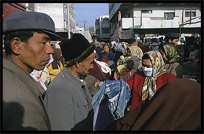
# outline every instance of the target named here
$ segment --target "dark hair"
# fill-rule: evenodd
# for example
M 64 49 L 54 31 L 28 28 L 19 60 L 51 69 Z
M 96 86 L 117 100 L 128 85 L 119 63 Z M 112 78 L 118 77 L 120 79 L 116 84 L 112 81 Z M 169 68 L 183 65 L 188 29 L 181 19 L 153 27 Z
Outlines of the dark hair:
M 21 41 L 27 43 L 28 43 L 29 38 L 30 38 L 32 37 L 34 32 L 40 33 L 44 33 L 38 30 L 25 30 L 23 31 L 16 31 L 10 32 L 5 34 L 4 41 L 4 46 L 6 53 L 6 55 L 10 55 L 12 52 L 10 44 L 11 40 L 15 37 L 21 38 L 20 39 Z
M 145 59 L 150 59 L 151 60 L 150 56 L 146 53 L 145 53 L 142 58 L 142 60 Z
M 103 44 L 103 50 L 105 46 L 108 46 L 109 48 L 109 52 L 111 50 L 110 45 L 108 43 L 104 43 L 106 44 Z
M 164 41 L 168 43 L 170 38 L 170 40 L 179 39 L 179 37 L 175 36 L 176 37 L 169 36 L 165 36 L 164 40 L 166 40 Z
M 164 53 L 165 53 L 164 46 L 163 48 L 164 43 L 163 43 L 159 45 L 159 52 L 160 50 Z M 160 53 L 161 53 L 161 52 L 160 51 Z

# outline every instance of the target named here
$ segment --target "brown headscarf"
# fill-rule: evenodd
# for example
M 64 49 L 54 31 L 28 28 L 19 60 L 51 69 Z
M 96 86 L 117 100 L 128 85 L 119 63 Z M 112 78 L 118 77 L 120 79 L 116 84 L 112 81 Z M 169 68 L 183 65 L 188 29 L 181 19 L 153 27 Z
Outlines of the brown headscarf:
M 175 130 L 173 131 L 180 130 L 196 130 L 201 127 L 201 85 L 193 81 L 188 79 L 183 78 L 181 79 L 177 79 L 170 82 L 166 84 L 160 88 L 149 102 L 144 103 L 135 109 L 126 114 L 122 120 L 118 121 L 116 126 L 116 130 L 139 130 L 143 131 L 148 130 Z

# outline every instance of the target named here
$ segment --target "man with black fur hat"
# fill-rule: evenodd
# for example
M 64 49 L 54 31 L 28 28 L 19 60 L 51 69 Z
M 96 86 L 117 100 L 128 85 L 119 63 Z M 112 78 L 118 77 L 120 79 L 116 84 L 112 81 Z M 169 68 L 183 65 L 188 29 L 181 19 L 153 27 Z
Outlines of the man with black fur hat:
M 92 98 L 87 87 L 84 82 L 83 78 L 84 79 L 88 73 L 89 69 L 93 67 L 94 58 L 95 56 L 94 52 L 95 46 L 94 44 L 89 44 L 88 40 L 81 34 L 75 32 L 69 40 L 62 41 L 61 46 L 62 54 L 65 60 L 65 66 L 63 70 L 56 76 L 49 86 L 44 100 L 45 104 L 51 124 L 51 129 L 54 130 L 92 130 L 93 112 L 91 101 Z
M 15 12 L 6 17 L 3 22 L 4 44 L 6 55 L 3 59 L 3 124 L 3 130 L 50 130 L 50 125 L 48 117 L 43 104 L 42 95 L 44 93 L 44 89 L 29 75 L 34 70 L 43 70 L 47 63 L 49 62 L 50 56 L 53 52 L 53 50 L 50 44 L 50 40 L 54 40 L 60 38 L 55 33 L 55 26 L 53 21 L 49 15 L 42 13 L 34 12 L 18 11 L 20 12 Z

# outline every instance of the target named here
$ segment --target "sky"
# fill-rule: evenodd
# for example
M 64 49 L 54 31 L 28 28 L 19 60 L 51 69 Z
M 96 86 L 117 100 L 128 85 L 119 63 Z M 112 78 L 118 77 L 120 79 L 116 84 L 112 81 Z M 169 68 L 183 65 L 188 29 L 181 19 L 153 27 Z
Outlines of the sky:
M 85 20 L 85 25 L 87 28 L 87 26 L 91 27 L 91 26 L 95 28 L 95 20 L 100 16 L 105 15 L 109 15 L 109 7 L 108 3 L 74 3 L 75 9 L 75 14 L 76 24 L 80 25 L 78 26 L 80 27 L 84 27 L 84 22 Z

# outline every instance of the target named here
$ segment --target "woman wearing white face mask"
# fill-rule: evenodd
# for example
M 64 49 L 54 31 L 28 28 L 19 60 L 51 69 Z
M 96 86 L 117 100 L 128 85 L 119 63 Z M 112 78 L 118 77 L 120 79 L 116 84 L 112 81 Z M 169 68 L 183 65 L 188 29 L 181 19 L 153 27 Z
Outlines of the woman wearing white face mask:
M 155 50 L 156 51 L 150 51 L 145 53 L 142 59 L 142 71 L 138 71 L 134 73 L 133 77 L 127 81 L 126 81 L 131 89 L 132 89 L 132 100 L 130 110 L 132 110 L 134 109 L 146 101 L 150 100 L 159 88 L 168 82 L 173 80 L 176 79 L 176 76 L 172 74 L 166 72 L 165 68 L 165 64 L 163 60 L 162 56 L 159 51 Z

